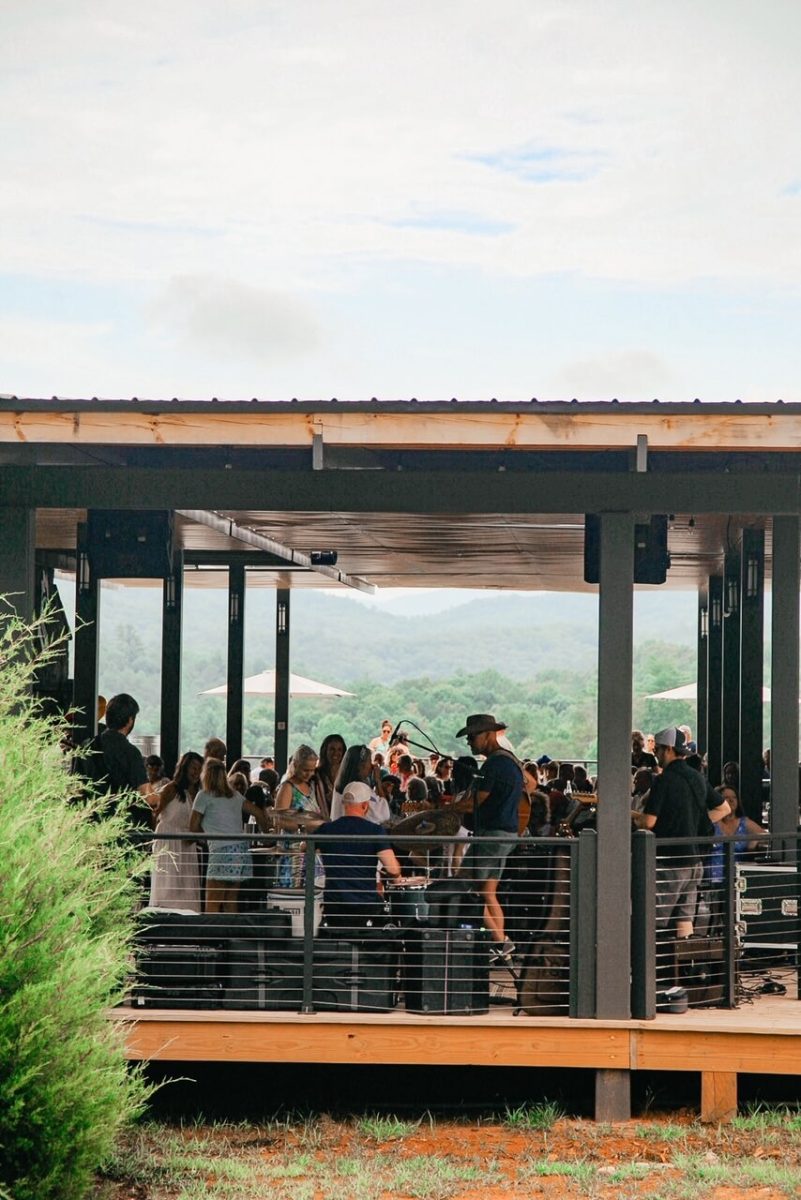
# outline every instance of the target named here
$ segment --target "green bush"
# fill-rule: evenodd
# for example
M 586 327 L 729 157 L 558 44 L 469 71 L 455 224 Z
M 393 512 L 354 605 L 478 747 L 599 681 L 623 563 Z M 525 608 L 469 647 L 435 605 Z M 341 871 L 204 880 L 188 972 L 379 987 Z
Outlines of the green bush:
M 117 1134 L 143 1107 L 147 1091 L 139 1072 L 127 1070 L 122 1047 L 123 1029 L 106 1018 L 106 1009 L 121 998 L 127 966 L 136 885 L 131 879 L 131 852 L 125 846 L 121 819 L 110 815 L 96 819 L 104 801 L 95 797 L 72 803 L 75 781 L 67 774 L 59 745 L 64 729 L 42 713 L 30 696 L 36 669 L 41 663 L 41 626 L 26 627 L 4 609 L 0 614 L 0 864 L 0 1196 L 6 1191 L 17 1200 L 76 1200 L 86 1194 L 94 1171 L 112 1151 Z

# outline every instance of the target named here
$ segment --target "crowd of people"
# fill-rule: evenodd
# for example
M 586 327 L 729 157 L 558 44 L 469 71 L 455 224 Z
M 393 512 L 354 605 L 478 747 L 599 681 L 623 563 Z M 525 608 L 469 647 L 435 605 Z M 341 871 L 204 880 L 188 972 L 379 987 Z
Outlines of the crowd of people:
M 241 886 L 253 876 L 252 856 L 243 829 L 269 839 L 276 855 L 275 885 L 291 889 L 303 886 L 305 863 L 301 835 L 320 834 L 315 867 L 324 890 L 327 921 L 377 918 L 383 910 L 382 887 L 421 867 L 412 848 L 393 846 L 392 833 L 433 827 L 446 831 L 436 872 L 470 879 L 483 898 L 486 923 L 497 959 L 508 963 L 516 950 L 507 935 L 498 889 L 508 857 L 522 837 L 572 836 L 596 813 L 596 784 L 585 764 L 552 760 L 548 755 L 519 761 L 505 737 L 506 725 L 491 714 L 472 714 L 455 736 L 468 742 L 469 753 L 449 758 L 432 750 L 420 758 L 387 719 L 372 741 L 350 745 L 336 732 L 325 737 L 319 748 L 298 745 L 281 777 L 271 757 L 262 758 L 257 775 L 246 758 L 228 765 L 224 741 L 213 736 L 201 751 L 184 752 L 169 779 L 157 754 L 144 759 L 129 739 L 139 708 L 132 696 L 122 693 L 107 702 L 97 744 L 112 794 L 139 793 L 125 802 L 132 822 L 155 829 L 150 875 L 149 905 L 193 912 L 234 912 L 239 908 Z M 657 872 L 657 923 L 682 938 L 691 934 L 703 872 L 712 884 L 722 881 L 722 850 L 707 856 L 686 846 L 672 849 L 669 839 L 718 835 L 735 837 L 738 856 L 752 849 L 764 831 L 740 812 L 737 764 L 727 763 L 720 788 L 711 789 L 688 727 L 672 727 L 649 737 L 632 732 L 632 823 L 666 841 Z M 450 814 L 448 825 L 438 822 L 441 814 Z

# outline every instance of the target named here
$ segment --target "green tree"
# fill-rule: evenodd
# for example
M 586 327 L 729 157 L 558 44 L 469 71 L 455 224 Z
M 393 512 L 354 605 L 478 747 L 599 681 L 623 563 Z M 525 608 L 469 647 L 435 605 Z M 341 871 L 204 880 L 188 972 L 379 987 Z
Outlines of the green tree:
M 139 1073 L 126 1070 L 121 1027 L 107 1018 L 107 1009 L 123 997 L 136 884 L 132 877 L 132 852 L 124 847 L 122 819 L 106 815 L 100 798 L 73 801 L 76 781 L 65 772 L 59 742 L 63 729 L 40 713 L 30 694 L 35 665 L 34 632 L 5 611 L 0 614 L 0 747 L 4 784 L 0 805 L 0 1173 L 0 1184 L 17 1200 L 76 1200 L 86 1194 L 93 1172 L 109 1154 L 119 1130 L 142 1108 L 147 1091 Z

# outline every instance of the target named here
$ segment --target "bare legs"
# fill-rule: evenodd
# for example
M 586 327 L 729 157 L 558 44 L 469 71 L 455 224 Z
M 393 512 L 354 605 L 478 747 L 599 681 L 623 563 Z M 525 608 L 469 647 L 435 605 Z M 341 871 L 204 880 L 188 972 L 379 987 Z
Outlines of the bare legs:
M 205 912 L 210 913 L 225 912 L 223 913 L 236 913 L 238 909 L 238 897 L 240 885 L 230 881 L 207 878 L 206 885 Z

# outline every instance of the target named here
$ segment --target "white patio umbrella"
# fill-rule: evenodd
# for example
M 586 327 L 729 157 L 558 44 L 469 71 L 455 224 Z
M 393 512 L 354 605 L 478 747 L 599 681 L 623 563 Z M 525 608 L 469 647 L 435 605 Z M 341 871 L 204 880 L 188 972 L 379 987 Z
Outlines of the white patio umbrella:
M 323 698 L 328 697 L 351 697 L 353 693 L 290 672 L 290 698 L 305 697 Z M 270 669 L 244 679 L 244 694 L 251 696 L 274 696 L 276 691 L 275 669 Z M 227 695 L 227 685 L 223 684 L 214 688 L 203 691 L 199 695 Z
M 684 701 L 696 702 L 697 698 L 697 683 L 694 682 L 664 691 L 646 696 L 646 699 Z M 762 698 L 764 702 L 771 702 L 771 688 L 763 686 L 762 693 Z

